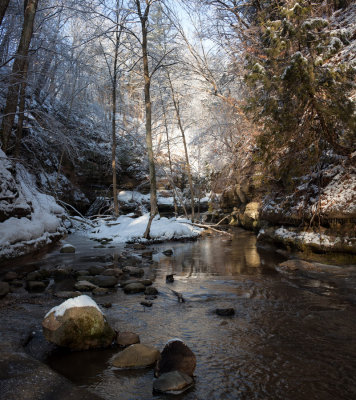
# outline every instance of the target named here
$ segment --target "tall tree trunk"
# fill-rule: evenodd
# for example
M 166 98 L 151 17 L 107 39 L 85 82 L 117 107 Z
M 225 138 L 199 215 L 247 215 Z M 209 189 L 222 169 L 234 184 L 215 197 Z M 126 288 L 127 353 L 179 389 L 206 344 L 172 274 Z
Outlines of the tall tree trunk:
M 141 24 L 142 38 L 141 44 L 144 73 L 144 89 L 145 103 L 146 125 L 146 142 L 149 164 L 150 188 L 150 205 L 151 207 L 149 220 L 144 236 L 147 240 L 150 236 L 150 229 L 153 218 L 158 213 L 156 179 L 152 139 L 152 114 L 150 92 L 151 77 L 149 73 L 148 56 L 148 48 L 147 37 L 148 35 L 147 26 L 149 11 L 151 3 L 147 0 L 146 1 L 146 8 L 144 14 L 142 14 L 140 0 L 135 0 Z
M 171 177 L 172 181 L 173 196 L 175 215 L 176 218 L 178 214 L 177 200 L 176 199 L 174 183 L 173 174 L 173 169 L 171 157 L 170 146 L 169 135 L 168 128 L 168 124 L 167 120 L 166 111 L 163 100 L 162 93 L 160 93 L 161 97 L 161 102 L 163 113 L 165 129 L 167 142 L 167 146 L 169 163 Z
M 6 11 L 9 4 L 9 1 L 11 0 L 1 0 L 0 5 L 0 26 L 2 23 L 2 21 Z
M 117 218 L 119 215 L 119 211 L 117 189 L 116 161 L 116 150 L 117 146 L 116 135 L 116 115 L 117 85 L 117 74 L 118 52 L 118 43 L 119 41 L 118 32 L 116 29 L 116 37 L 114 57 L 114 66 L 112 80 L 112 168 L 113 192 L 114 212 L 114 216 Z
M 20 149 L 22 138 L 25 107 L 26 94 L 27 80 L 28 64 L 28 60 L 26 60 L 23 73 L 23 80 L 21 83 L 20 95 L 19 106 L 18 122 L 16 134 L 16 138 L 15 155 L 18 159 L 20 153 Z
M 38 1 L 39 0 L 28 0 L 25 12 L 22 32 L 11 74 L 9 82 L 9 87 L 1 127 L 2 145 L 4 152 L 6 152 L 13 125 L 18 102 L 19 93 L 21 82 L 23 78 L 25 64 L 28 56 L 28 52 L 32 36 L 34 22 Z
M 194 197 L 194 191 L 191 171 L 188 152 L 185 135 L 185 133 L 181 119 L 179 105 L 178 101 L 175 95 L 175 93 L 171 79 L 169 74 L 167 71 L 167 76 L 169 83 L 172 95 L 174 106 L 176 113 L 178 125 L 181 132 L 184 148 L 186 161 L 186 165 L 189 185 L 190 189 L 191 199 L 192 218 L 192 222 L 194 222 L 195 214 L 194 210 L 195 206 Z

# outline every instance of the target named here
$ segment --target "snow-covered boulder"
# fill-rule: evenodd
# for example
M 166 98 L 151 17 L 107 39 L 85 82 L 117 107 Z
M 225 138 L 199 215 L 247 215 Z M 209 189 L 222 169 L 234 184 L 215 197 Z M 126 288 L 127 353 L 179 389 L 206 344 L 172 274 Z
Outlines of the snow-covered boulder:
M 59 239 L 66 231 L 64 227 L 63 220 L 66 211 L 56 203 L 53 197 L 39 192 L 37 189 L 34 176 L 28 173 L 23 166 L 19 164 L 15 164 L 8 159 L 4 152 L 0 150 L 0 261 L 12 258 L 33 252 Z
M 67 347 L 73 350 L 84 350 L 94 348 L 102 348 L 110 346 L 115 336 L 115 332 L 108 323 L 104 315 L 95 302 L 89 296 L 84 295 L 69 299 L 58 306 L 51 309 L 46 315 L 42 323 L 43 330 L 45 338 L 49 341 L 60 346 Z

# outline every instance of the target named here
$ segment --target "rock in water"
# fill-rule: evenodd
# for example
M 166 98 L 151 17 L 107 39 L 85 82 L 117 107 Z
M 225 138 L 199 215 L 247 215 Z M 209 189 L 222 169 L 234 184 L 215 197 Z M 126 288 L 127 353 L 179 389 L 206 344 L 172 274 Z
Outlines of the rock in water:
M 130 266 L 127 266 L 122 269 L 123 271 L 123 272 L 127 273 L 131 276 L 138 277 L 140 277 L 144 275 L 144 270 L 142 268 Z
M 180 394 L 190 388 L 194 383 L 193 379 L 189 376 L 180 371 L 173 371 L 166 373 L 162 374 L 158 379 L 154 381 L 153 386 L 153 391 L 158 393 L 175 394 Z
M 118 345 L 123 346 L 131 346 L 129 345 L 140 343 L 140 339 L 138 334 L 131 332 L 119 332 L 117 336 L 117 341 Z
M 10 289 L 10 287 L 8 283 L 6 282 L 0 282 L 0 298 L 4 297 L 9 293 Z
M 73 350 L 84 350 L 94 348 L 102 348 L 110 346 L 115 336 L 115 332 L 109 325 L 105 317 L 95 302 L 89 296 L 83 295 L 78 297 L 69 299 L 60 305 L 51 309 L 44 318 L 42 325 L 45 338 L 49 341 L 60 346 L 67 347 Z
M 216 309 L 216 314 L 220 316 L 231 316 L 235 315 L 235 310 L 232 308 L 223 308 L 219 309 Z
M 158 359 L 160 355 L 159 351 L 153 347 L 141 344 L 133 344 L 121 352 L 116 355 L 112 360 L 113 366 L 120 368 L 143 368 L 154 364 Z
M 69 244 L 65 244 L 60 250 L 60 253 L 75 253 L 75 247 Z
M 127 294 L 133 294 L 137 293 L 144 292 L 146 288 L 142 283 L 133 283 L 126 285 L 124 288 L 124 292 Z
M 168 274 L 170 275 L 166 275 L 166 283 L 173 283 L 174 281 L 174 275 L 176 274 Z
M 154 287 L 147 287 L 145 290 L 144 294 L 147 295 L 158 295 L 158 290 Z
M 178 339 L 174 339 L 166 344 L 157 363 L 155 371 L 155 376 L 158 377 L 162 374 L 177 370 L 186 374 L 189 376 L 193 376 L 194 371 L 196 367 L 196 358 L 194 354 L 186 344 L 182 341 Z

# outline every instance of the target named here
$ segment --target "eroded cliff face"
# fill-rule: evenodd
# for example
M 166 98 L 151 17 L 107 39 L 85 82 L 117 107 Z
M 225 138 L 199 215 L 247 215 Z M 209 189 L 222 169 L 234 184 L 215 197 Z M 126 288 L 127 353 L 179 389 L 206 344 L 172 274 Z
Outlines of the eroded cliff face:
M 0 263 L 6 260 L 16 257 L 32 253 L 60 239 L 66 232 L 64 221 L 65 219 L 65 210 L 56 203 L 53 197 L 39 192 L 35 182 L 35 177 L 28 172 L 23 166 L 12 161 L 0 150 Z

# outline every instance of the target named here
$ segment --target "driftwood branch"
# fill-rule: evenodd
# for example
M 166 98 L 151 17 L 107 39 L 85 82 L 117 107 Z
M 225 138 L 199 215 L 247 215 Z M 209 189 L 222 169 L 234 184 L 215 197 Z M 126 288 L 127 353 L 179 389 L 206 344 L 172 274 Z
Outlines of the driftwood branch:
M 95 228 L 95 225 L 91 223 L 91 222 L 86 219 L 80 219 L 74 216 L 75 217 L 68 217 L 68 219 L 77 221 L 83 223 L 84 223 L 94 228 Z

